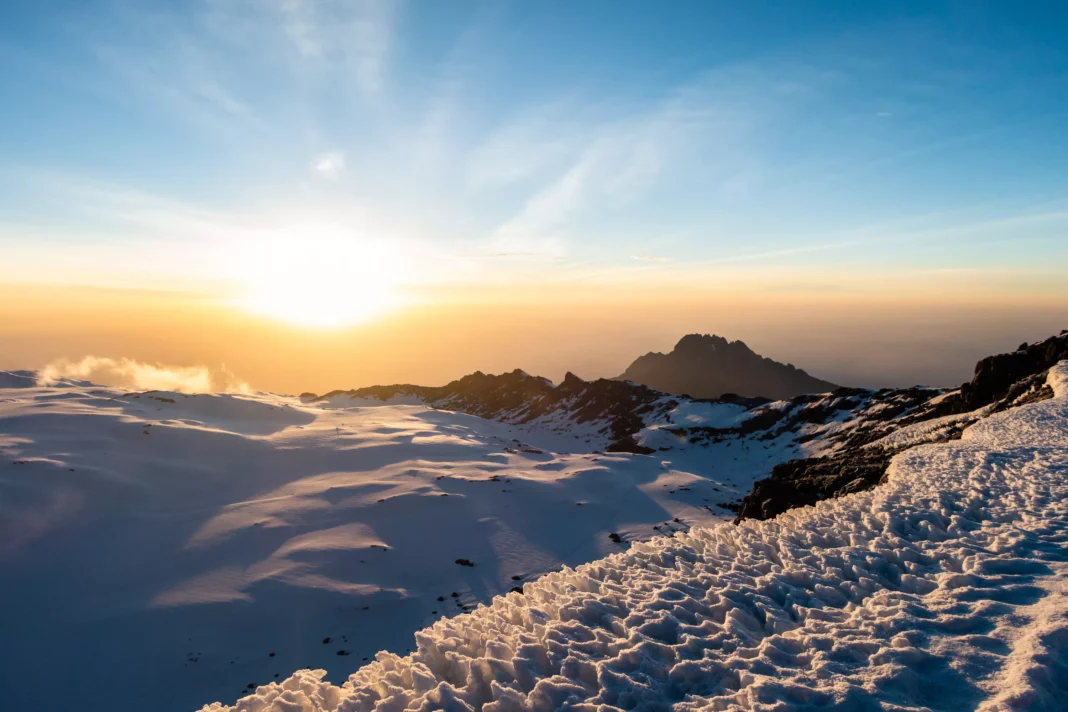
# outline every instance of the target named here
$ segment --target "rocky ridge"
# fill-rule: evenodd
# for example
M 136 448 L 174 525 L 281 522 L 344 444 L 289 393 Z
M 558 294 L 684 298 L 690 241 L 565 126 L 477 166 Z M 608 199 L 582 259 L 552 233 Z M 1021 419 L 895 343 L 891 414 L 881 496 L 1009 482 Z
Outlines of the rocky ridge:
M 770 519 L 794 507 L 814 504 L 821 500 L 865 490 L 885 482 L 890 461 L 897 454 L 924 443 L 957 439 L 966 427 L 990 415 L 1015 407 L 1052 398 L 1054 393 L 1047 383 L 1049 369 L 1068 357 L 1068 331 L 1033 344 L 1022 343 L 1016 351 L 987 357 L 977 363 L 973 379 L 954 391 L 944 391 L 918 388 L 894 391 L 850 394 L 850 397 L 867 398 L 869 404 L 859 409 L 858 425 L 837 438 L 840 443 L 827 454 L 775 465 L 769 478 L 756 482 L 751 493 L 744 499 L 737 519 Z
M 606 379 L 586 381 L 569 372 L 559 385 L 516 369 L 512 372 L 496 375 L 475 372 L 441 387 L 430 387 L 405 384 L 368 387 L 344 391 L 333 391 L 313 399 L 323 400 L 344 396 L 351 398 L 373 398 L 383 402 L 412 396 L 435 408 L 451 410 L 514 424 L 552 424 L 561 420 L 573 425 L 592 425 L 609 438 L 608 451 L 647 454 L 653 450 L 636 444 L 634 437 L 645 425 L 646 420 L 654 419 L 674 406 L 678 401 L 645 386 Z
M 592 426 L 607 442 L 605 450 L 643 455 L 737 443 L 744 448 L 767 448 L 773 445 L 797 456 L 773 466 L 767 478 L 758 481 L 738 506 L 738 519 L 770 519 L 792 508 L 868 489 L 884 481 L 890 460 L 900 452 L 923 443 L 956 439 L 966 427 L 996 412 L 1054 396 L 1045 379 L 1050 367 L 1068 357 L 1068 331 L 1040 342 L 1020 345 L 1015 351 L 986 357 L 977 363 L 973 379 L 956 389 L 918 387 L 876 390 L 838 387 L 826 392 L 805 394 L 778 401 L 727 394 L 708 399 L 671 395 L 637 383 L 611 379 L 586 381 L 569 372 L 560 384 L 517 370 L 496 376 L 477 372 L 437 388 L 404 384 L 304 395 L 307 400 L 368 398 L 383 401 L 411 398 L 430 406 L 515 424 L 541 425 L 562 431 L 579 426 Z M 706 407 L 711 417 L 679 419 L 680 410 Z

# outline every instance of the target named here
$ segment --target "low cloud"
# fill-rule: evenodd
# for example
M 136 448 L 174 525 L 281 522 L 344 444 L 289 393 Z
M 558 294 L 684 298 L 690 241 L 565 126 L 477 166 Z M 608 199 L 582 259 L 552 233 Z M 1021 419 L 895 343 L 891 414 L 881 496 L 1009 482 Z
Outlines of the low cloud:
M 346 167 L 345 154 L 337 152 L 320 155 L 313 162 L 312 167 L 315 172 L 324 177 L 332 179 L 339 177 L 345 170 Z
M 189 393 L 245 393 L 251 391 L 247 383 L 241 381 L 223 365 L 214 370 L 204 366 L 176 366 L 143 362 L 128 358 L 116 359 L 89 355 L 78 361 L 63 359 L 52 362 L 38 372 L 38 385 L 45 386 L 53 385 L 65 378 L 90 381 L 99 384 L 140 391 L 156 390 Z

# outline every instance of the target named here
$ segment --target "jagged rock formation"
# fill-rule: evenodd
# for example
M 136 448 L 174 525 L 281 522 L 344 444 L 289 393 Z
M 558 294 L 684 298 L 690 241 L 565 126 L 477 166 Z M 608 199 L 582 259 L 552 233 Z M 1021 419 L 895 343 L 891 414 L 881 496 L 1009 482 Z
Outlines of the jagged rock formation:
M 517 424 L 562 420 L 581 425 L 594 424 L 610 439 L 608 451 L 640 453 L 653 452 L 635 443 L 634 435 L 644 427 L 645 418 L 674 407 L 675 401 L 652 389 L 638 384 L 603 379 L 587 382 L 569 372 L 558 386 L 547 379 L 533 376 L 517 369 L 509 373 L 495 375 L 476 372 L 441 387 L 416 386 L 407 384 L 369 387 L 346 391 L 335 391 L 322 395 L 322 400 L 344 395 L 353 398 L 373 398 L 384 401 L 406 396 L 415 397 L 433 407 L 458 411 L 481 417 Z
M 729 342 L 724 338 L 714 335 L 690 334 L 682 338 L 670 353 L 649 353 L 636 359 L 617 379 L 635 382 L 667 393 L 684 394 L 697 398 L 719 397 L 727 393 L 775 399 L 785 399 L 808 393 L 824 393 L 837 388 L 835 384 L 816 378 L 789 364 L 783 364 L 755 353 L 742 341 Z

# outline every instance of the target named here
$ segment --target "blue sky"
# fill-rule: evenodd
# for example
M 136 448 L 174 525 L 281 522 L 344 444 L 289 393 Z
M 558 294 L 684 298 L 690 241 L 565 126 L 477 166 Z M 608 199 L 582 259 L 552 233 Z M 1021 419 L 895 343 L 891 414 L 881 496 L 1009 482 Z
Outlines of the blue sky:
M 813 289 L 952 274 L 1063 296 L 1068 265 L 1068 7 L 1061 3 L 650 2 L 349 2 L 298 0 L 201 0 L 154 2 L 4 2 L 0 12 L 0 246 L 13 266 L 0 279 L 210 289 L 249 283 L 249 269 L 276 279 L 292 268 L 359 262 L 390 266 L 389 284 L 598 282 L 666 284 L 765 275 L 764 289 L 794 284 Z

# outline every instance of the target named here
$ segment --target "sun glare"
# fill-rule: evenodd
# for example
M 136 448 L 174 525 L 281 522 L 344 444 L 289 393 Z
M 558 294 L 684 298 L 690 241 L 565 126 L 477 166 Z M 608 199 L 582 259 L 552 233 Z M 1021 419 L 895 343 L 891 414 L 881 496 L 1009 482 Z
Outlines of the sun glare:
M 334 328 L 360 324 L 382 316 L 400 305 L 397 287 L 402 271 L 400 256 L 385 241 L 360 237 L 342 229 L 309 224 L 258 237 L 253 243 L 246 245 L 240 260 L 240 279 L 242 292 L 236 303 L 246 310 L 272 318 L 307 327 Z

